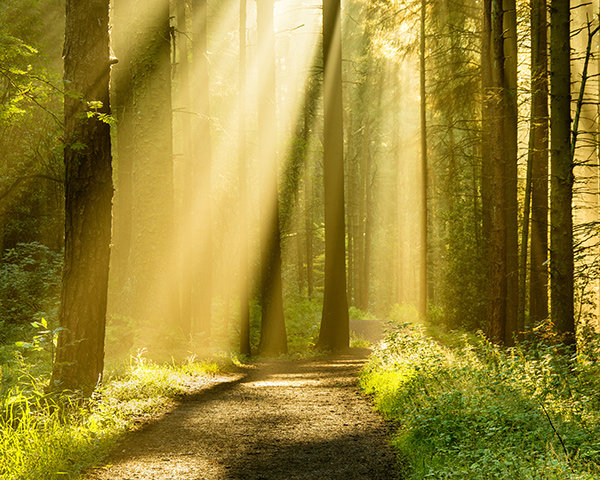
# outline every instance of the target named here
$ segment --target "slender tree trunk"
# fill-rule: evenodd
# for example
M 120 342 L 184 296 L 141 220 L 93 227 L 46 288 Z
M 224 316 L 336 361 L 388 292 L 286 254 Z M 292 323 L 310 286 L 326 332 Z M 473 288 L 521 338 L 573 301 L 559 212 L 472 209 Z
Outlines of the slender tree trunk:
M 134 136 L 134 163 L 132 180 L 134 193 L 132 204 L 132 241 L 130 259 L 133 318 L 144 321 L 155 320 L 168 329 L 179 328 L 179 298 L 177 278 L 173 266 L 175 262 L 174 207 L 171 80 L 171 32 L 169 18 L 169 2 L 165 0 L 137 0 L 134 4 L 134 28 L 132 33 L 133 99 L 135 129 Z
M 180 79 L 179 99 L 183 113 L 181 119 L 181 129 L 183 145 L 183 167 L 184 171 L 183 180 L 182 214 L 178 217 L 181 223 L 178 233 L 179 237 L 180 265 L 180 270 L 182 274 L 181 287 L 181 326 L 183 334 L 187 338 L 192 333 L 193 313 L 193 307 L 192 302 L 194 290 L 193 269 L 195 262 L 191 261 L 192 253 L 196 243 L 189 238 L 195 238 L 194 218 L 192 214 L 194 199 L 194 195 L 192 159 L 192 135 L 191 120 L 189 112 L 191 111 L 190 94 L 188 47 L 186 0 L 177 0 L 176 9 L 178 34 L 179 60 L 177 65 Z M 190 236 L 187 229 L 193 230 Z
M 491 44 L 492 58 L 492 87 L 485 92 L 489 102 L 488 108 L 489 116 L 489 148 L 491 177 L 490 182 L 490 215 L 489 264 L 489 286 L 487 336 L 495 342 L 502 342 L 505 338 L 507 285 L 506 246 L 507 235 L 506 218 L 506 188 L 504 180 L 506 169 L 505 161 L 504 126 L 505 108 L 503 24 L 502 4 L 501 0 L 484 0 L 484 12 L 489 12 L 491 16 L 491 24 L 492 40 Z
M 134 153 L 134 125 L 131 54 L 126 33 L 131 27 L 131 4 L 124 0 L 114 0 L 111 20 L 114 27 L 111 40 L 114 52 L 119 62 L 112 68 L 112 78 L 113 90 L 112 109 L 117 125 L 116 134 L 117 138 L 115 188 L 113 215 L 113 225 L 110 274 L 109 305 L 109 312 L 131 316 L 128 294 L 129 262 L 132 234 L 132 214 L 133 186 L 132 182 Z
M 426 318 L 427 314 L 428 294 L 428 184 L 427 137 L 426 106 L 426 39 L 425 35 L 426 15 L 426 0 L 421 0 L 420 37 L 420 103 L 421 149 L 421 170 L 420 174 L 421 178 L 421 210 L 420 233 L 421 250 L 420 251 L 420 272 L 419 305 L 419 312 L 422 318 Z
M 525 187 L 525 195 L 522 224 L 521 229 L 521 249 L 519 253 L 519 298 L 517 326 L 517 332 L 521 333 L 525 331 L 526 301 L 527 273 L 527 259 L 529 248 L 530 225 L 531 209 L 532 176 L 533 166 L 533 128 L 530 128 L 529 149 L 527 163 Z
M 248 248 L 248 208 L 246 150 L 246 119 L 247 115 L 246 100 L 247 93 L 246 80 L 246 34 L 247 0 L 240 0 L 239 38 L 240 44 L 239 73 L 239 194 L 240 259 L 240 354 L 251 356 L 250 335 L 250 316 L 248 274 L 249 269 Z
M 325 227 L 325 277 L 323 310 L 318 344 L 321 349 L 338 350 L 349 346 L 349 320 L 346 287 L 344 210 L 343 113 L 342 90 L 341 17 L 340 0 L 332 0 L 323 3 L 324 96 L 324 185 Z
M 210 113 L 207 32 L 207 0 L 193 0 L 193 56 L 195 77 L 194 82 L 195 87 L 194 92 L 195 111 L 197 116 L 194 151 L 195 159 L 193 167 L 193 180 L 200 197 L 196 199 L 196 219 L 194 223 L 195 238 L 194 247 L 198 249 L 198 265 L 195 273 L 194 304 L 194 320 L 193 331 L 207 339 L 211 337 L 213 280 L 212 251 L 211 174 L 212 155 L 210 125 Z
M 506 143 L 505 150 L 506 181 L 507 251 L 507 293 L 506 326 L 504 338 L 504 343 L 509 346 L 514 345 L 514 337 L 518 329 L 518 300 L 519 296 L 518 253 L 518 205 L 517 196 L 518 138 L 517 134 L 518 122 L 517 93 L 517 29 L 516 0 L 504 0 L 504 38 L 505 60 L 505 96 L 506 102 L 504 139 Z
M 308 163 L 309 162 L 309 158 L 308 154 L 306 158 L 307 164 L 305 167 L 305 178 L 304 183 L 305 187 L 304 192 L 304 208 L 306 261 L 307 294 L 310 299 L 313 295 L 314 285 L 314 277 L 313 264 L 314 260 L 313 255 L 313 185 L 312 178 L 313 170 Z
M 59 314 L 60 325 L 65 329 L 59 336 L 51 383 L 53 390 L 80 390 L 88 396 L 101 379 L 104 359 L 104 346 L 111 230 L 111 205 L 113 193 L 111 157 L 110 126 L 99 117 L 110 114 L 109 95 L 110 62 L 109 57 L 109 0 L 91 0 L 87 2 L 66 0 L 64 79 L 69 94 L 65 95 L 65 148 L 64 152 L 66 183 L 65 265 Z
M 553 322 L 559 334 L 563 336 L 564 344 L 573 348 L 576 344 L 574 314 L 574 269 L 573 246 L 573 224 L 572 211 L 573 167 L 571 150 L 570 75 L 570 0 L 551 0 L 551 115 L 550 119 L 551 141 L 551 226 L 550 230 L 551 242 L 551 313 Z
M 532 144 L 531 159 L 532 163 L 531 182 L 531 226 L 530 283 L 529 296 L 530 300 L 529 317 L 531 326 L 536 325 L 548 318 L 548 270 L 547 266 L 548 254 L 548 160 L 548 65 L 547 10 L 546 0 L 532 0 L 531 27 L 532 49 L 532 111 L 531 116 Z
M 273 16 L 274 0 L 257 0 L 257 27 L 259 38 L 259 51 L 263 52 L 259 69 L 259 119 L 258 123 L 259 133 L 259 152 L 262 174 L 262 183 L 260 195 L 261 241 L 261 310 L 262 318 L 259 351 L 267 355 L 287 353 L 287 343 L 283 307 L 281 264 L 281 250 L 277 178 L 276 107 L 275 97 L 276 93 L 275 37 Z

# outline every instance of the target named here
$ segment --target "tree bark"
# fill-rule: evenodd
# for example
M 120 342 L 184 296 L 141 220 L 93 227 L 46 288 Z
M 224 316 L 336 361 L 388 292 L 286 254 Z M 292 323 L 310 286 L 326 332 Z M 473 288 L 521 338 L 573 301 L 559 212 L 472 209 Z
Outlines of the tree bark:
M 530 325 L 534 326 L 548 318 L 548 270 L 547 266 L 548 254 L 548 136 L 548 67 L 547 4 L 546 0 L 532 0 L 531 15 L 532 61 L 532 111 L 531 115 L 532 145 L 531 158 L 532 162 L 531 183 L 531 239 L 529 299 L 530 303 L 529 312 Z
M 190 258 L 197 242 L 189 240 L 195 232 L 193 224 L 194 219 L 192 213 L 194 201 L 194 195 L 192 159 L 192 131 L 190 113 L 191 109 L 189 72 L 188 43 L 186 0 L 177 0 L 176 5 L 177 31 L 177 44 L 179 52 L 177 67 L 180 81 L 179 96 L 180 108 L 183 112 L 181 118 L 181 130 L 183 146 L 182 152 L 183 174 L 182 211 L 178 218 L 180 225 L 178 230 L 181 280 L 181 329 L 187 339 L 192 332 L 193 316 L 193 306 L 192 301 L 194 292 L 193 269 L 194 262 Z M 190 233 L 188 229 L 193 229 Z
M 283 302 L 281 268 L 281 249 L 277 176 L 277 146 L 275 134 L 277 130 L 276 117 L 275 37 L 273 16 L 274 0 L 257 0 L 257 27 L 259 38 L 259 51 L 263 52 L 259 69 L 259 111 L 258 115 L 259 141 L 259 152 L 262 179 L 260 192 L 261 244 L 261 337 L 259 347 L 260 354 L 275 355 L 287 353 L 287 342 L 283 308 Z
M 421 206 L 420 235 L 421 248 L 420 249 L 420 274 L 419 303 L 419 313 L 424 320 L 427 315 L 428 293 L 428 182 L 427 141 L 426 100 L 426 39 L 425 34 L 426 12 L 426 0 L 421 0 L 420 37 L 420 99 L 421 155 L 420 159 L 421 195 Z
M 194 0 L 192 4 L 193 10 L 193 59 L 195 76 L 193 82 L 195 86 L 193 95 L 196 115 L 193 174 L 194 184 L 199 196 L 195 199 L 194 225 L 196 241 L 194 246 L 197 250 L 196 255 L 198 261 L 195 273 L 193 333 L 202 335 L 205 342 L 211 335 L 213 279 L 212 256 L 211 172 L 212 156 L 210 125 L 210 113 L 207 32 L 207 0 Z
M 103 369 L 111 226 L 111 203 L 113 194 L 110 131 L 109 125 L 100 115 L 110 115 L 109 94 L 110 61 L 109 56 L 109 0 L 67 1 L 64 53 L 64 80 L 68 93 L 65 97 L 65 141 L 66 195 L 65 265 L 59 314 L 60 326 L 65 329 L 59 336 L 57 352 L 52 374 L 51 389 L 80 390 L 88 396 L 101 379 Z
M 508 346 L 514 345 L 514 337 L 518 330 L 519 269 L 518 264 L 518 206 L 517 195 L 518 138 L 517 134 L 518 122 L 517 93 L 517 29 L 516 0 L 504 0 L 503 4 L 504 14 L 503 24 L 504 32 L 505 66 L 505 131 L 504 129 L 506 178 L 506 217 L 507 239 L 506 243 L 507 289 L 506 327 L 504 337 L 504 343 Z
M 174 207 L 171 82 L 171 63 L 170 59 L 171 37 L 168 0 L 137 0 L 132 10 L 134 26 L 131 33 L 134 122 L 134 162 L 132 179 L 134 194 L 132 202 L 132 239 L 130 259 L 132 316 L 137 320 L 157 322 L 167 330 L 176 330 L 179 326 L 179 305 L 178 278 L 176 274 Z
M 247 91 L 246 72 L 246 32 L 247 10 L 247 0 L 240 0 L 239 38 L 240 46 L 239 71 L 239 155 L 238 159 L 239 167 L 239 211 L 240 219 L 239 223 L 240 245 L 240 354 L 251 356 L 250 333 L 250 316 L 248 274 L 249 269 L 248 250 L 248 225 L 247 218 L 248 212 L 247 205 L 248 201 L 247 186 L 246 143 L 247 139 L 246 126 L 247 109 L 246 104 Z
M 572 204 L 573 188 L 573 162 L 571 150 L 570 37 L 570 0 L 551 0 L 551 115 L 550 120 L 551 142 L 551 222 L 550 226 L 551 248 L 551 316 L 556 329 L 566 346 L 575 348 L 576 343 L 574 313 L 574 272 Z
M 484 0 L 484 15 L 489 13 L 492 38 L 491 45 L 492 77 L 492 86 L 485 92 L 489 117 L 489 133 L 488 140 L 490 167 L 490 232 L 488 252 L 489 270 L 489 292 L 487 310 L 487 335 L 492 341 L 501 342 L 505 340 L 507 283 L 507 274 L 506 257 L 507 249 L 506 242 L 507 238 L 506 215 L 506 189 L 504 178 L 506 172 L 504 134 L 504 121 L 505 109 L 503 23 L 502 4 L 501 0 Z
M 325 277 L 323 310 L 318 345 L 322 349 L 339 350 L 349 346 L 349 320 L 346 287 L 344 207 L 343 116 L 342 87 L 341 20 L 340 0 L 331 0 L 323 3 L 324 98 L 324 189 L 325 223 Z

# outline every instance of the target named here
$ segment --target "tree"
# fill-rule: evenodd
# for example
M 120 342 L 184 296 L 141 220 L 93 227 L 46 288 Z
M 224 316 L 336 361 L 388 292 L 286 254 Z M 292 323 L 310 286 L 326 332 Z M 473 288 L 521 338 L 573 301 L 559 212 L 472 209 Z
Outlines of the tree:
M 505 92 L 504 96 L 505 108 L 505 125 L 504 134 L 505 148 L 504 153 L 505 157 L 506 213 L 506 240 L 507 290 L 506 325 L 503 342 L 507 345 L 514 345 L 514 336 L 518 330 L 518 300 L 519 296 L 518 253 L 518 203 L 517 196 L 518 174 L 517 170 L 518 156 L 518 106 L 517 84 L 518 70 L 517 23 L 516 0 L 504 0 L 503 7 L 504 13 L 503 17 L 505 65 L 504 73 L 505 77 Z
M 246 144 L 247 140 L 246 127 L 246 117 L 247 113 L 246 102 L 247 93 L 246 70 L 246 40 L 247 0 L 240 0 L 239 37 L 240 52 L 239 65 L 239 148 L 238 156 L 239 170 L 239 211 L 240 219 L 239 224 L 240 246 L 240 351 L 242 355 L 251 355 L 250 334 L 250 315 L 248 275 L 249 266 L 248 261 L 248 240 L 247 203 L 248 199 L 247 186 Z
M 422 318 L 426 318 L 427 314 L 428 291 L 428 182 L 427 140 L 426 89 L 426 47 L 425 24 L 426 20 L 427 4 L 426 0 L 421 0 L 420 27 L 419 61 L 420 81 L 420 122 L 421 132 L 420 136 L 421 148 L 420 166 L 421 170 L 421 208 L 420 231 L 420 261 L 419 312 Z
M 257 27 L 259 38 L 259 50 L 262 54 L 259 69 L 259 103 L 258 107 L 259 151 L 261 174 L 260 202 L 261 236 L 261 267 L 260 278 L 261 300 L 261 334 L 259 350 L 262 354 L 279 354 L 287 352 L 287 342 L 284 317 L 281 269 L 281 249 L 279 209 L 277 180 L 276 105 L 275 101 L 276 89 L 276 81 L 275 36 L 273 18 L 274 0 L 257 0 Z
M 490 15 L 491 39 L 492 85 L 484 94 L 488 103 L 487 110 L 489 114 L 489 131 L 487 135 L 488 141 L 490 169 L 490 226 L 488 254 L 489 262 L 489 290 L 487 320 L 487 336 L 495 342 L 504 342 L 506 322 L 507 272 L 506 256 L 507 252 L 506 197 L 506 189 L 504 180 L 506 172 L 504 135 L 505 95 L 503 25 L 502 2 L 498 0 L 485 0 L 484 5 L 484 16 Z
M 548 270 L 547 266 L 548 252 L 548 117 L 547 14 L 547 0 L 532 0 L 531 27 L 532 48 L 531 55 L 532 62 L 531 73 L 532 100 L 531 115 L 531 160 L 532 164 L 531 183 L 531 229 L 530 280 L 529 295 L 530 301 L 529 316 L 531 325 L 535 325 L 548 318 Z
M 91 0 L 87 2 L 67 0 L 66 7 L 64 78 L 67 91 L 65 98 L 65 151 L 66 183 L 65 266 L 59 316 L 62 331 L 58 339 L 58 347 L 52 374 L 52 389 L 79 390 L 88 396 L 100 380 L 103 370 L 111 224 L 111 204 L 113 192 L 111 158 L 109 90 L 110 63 L 109 50 L 109 0 Z
M 573 161 L 571 145 L 570 42 L 570 0 L 552 0 L 550 7 L 551 40 L 550 47 L 551 79 L 551 114 L 550 118 L 551 140 L 551 222 L 550 226 L 551 258 L 550 268 L 551 276 L 551 317 L 557 331 L 562 337 L 566 346 L 574 349 L 576 344 L 574 312 L 574 271 L 572 206 L 573 190 Z
M 340 0 L 323 1 L 323 39 L 324 77 L 323 98 L 325 127 L 323 140 L 324 158 L 325 253 L 325 276 L 323 308 L 318 345 L 321 349 L 339 350 L 349 346 L 349 319 L 346 287 L 344 217 L 344 182 L 342 73 L 341 32 L 341 9 Z
M 199 192 L 198 198 L 194 198 L 194 217 L 192 221 L 193 238 L 197 241 L 193 241 L 191 250 L 198 249 L 191 254 L 198 259 L 198 263 L 192 262 L 195 268 L 194 275 L 193 301 L 194 333 L 202 333 L 206 339 L 211 335 L 211 315 L 213 283 L 212 252 L 213 251 L 211 201 L 211 170 L 212 156 L 210 122 L 209 80 L 208 63 L 207 32 L 207 0 L 194 0 L 192 4 L 193 8 L 193 61 L 195 74 L 193 79 L 195 111 L 196 115 L 193 172 L 192 176 L 195 190 Z
M 168 0 L 158 0 L 146 1 L 136 0 L 132 12 L 132 55 L 131 59 L 132 75 L 134 130 L 133 162 L 132 235 L 129 260 L 131 290 L 130 305 L 133 318 L 145 322 L 153 320 L 171 331 L 179 325 L 179 296 L 175 265 L 176 261 L 175 250 L 172 119 L 171 78 L 171 32 Z
M 178 218 L 179 226 L 178 237 L 179 245 L 181 280 L 181 329 L 186 338 L 192 333 L 193 321 L 193 296 L 195 292 L 194 274 L 196 273 L 196 266 L 191 257 L 195 258 L 195 251 L 199 243 L 197 237 L 197 230 L 193 213 L 194 209 L 194 197 L 192 147 L 193 143 L 191 115 L 189 60 L 189 37 L 187 28 L 188 20 L 186 0 L 177 0 L 176 5 L 178 61 L 176 70 L 179 75 L 179 98 L 181 114 L 182 160 L 184 171 L 183 179 L 181 212 Z

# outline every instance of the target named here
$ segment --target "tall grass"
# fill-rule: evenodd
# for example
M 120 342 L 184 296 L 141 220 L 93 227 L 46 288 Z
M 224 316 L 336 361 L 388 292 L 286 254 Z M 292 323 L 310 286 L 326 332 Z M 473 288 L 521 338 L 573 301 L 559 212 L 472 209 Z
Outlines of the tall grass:
M 113 374 L 91 399 L 85 401 L 72 394 L 50 395 L 43 392 L 44 379 L 29 374 L 31 367 L 18 354 L 14 362 L 4 364 L 3 373 L 10 377 L 3 382 L 5 387 L 0 398 L 0 477 L 4 480 L 47 480 L 76 478 L 82 470 L 98 464 L 108 453 L 122 434 L 131 429 L 142 420 L 160 411 L 170 399 L 183 393 L 195 379 L 215 372 L 219 368 L 213 363 L 198 363 L 191 361 L 182 365 L 157 365 L 138 356 L 118 374 Z
M 562 355 L 555 347 L 538 342 L 526 344 L 510 350 L 502 350 L 479 337 L 454 336 L 452 347 L 445 346 L 427 336 L 421 327 L 394 324 L 390 326 L 385 340 L 375 351 L 361 378 L 362 388 L 374 397 L 377 408 L 398 425 L 393 441 L 411 479 L 600 479 L 600 364 L 598 360 L 598 350 L 593 346 L 573 360 Z

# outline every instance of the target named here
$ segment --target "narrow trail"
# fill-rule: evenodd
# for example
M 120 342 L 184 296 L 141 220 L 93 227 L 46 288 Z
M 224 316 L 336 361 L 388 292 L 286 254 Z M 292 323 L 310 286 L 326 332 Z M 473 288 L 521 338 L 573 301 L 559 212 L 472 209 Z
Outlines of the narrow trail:
M 183 399 L 177 407 L 157 421 L 128 437 L 120 446 L 110 460 L 110 466 L 90 472 L 85 480 L 125 480 L 142 479 L 165 480 L 242 480 L 309 479 L 314 480 L 353 479 L 372 480 L 400 478 L 394 455 L 388 447 L 389 429 L 357 387 L 357 375 L 369 351 L 362 349 L 353 349 L 347 354 L 296 362 L 273 361 L 257 364 L 245 374 L 224 380 Z

